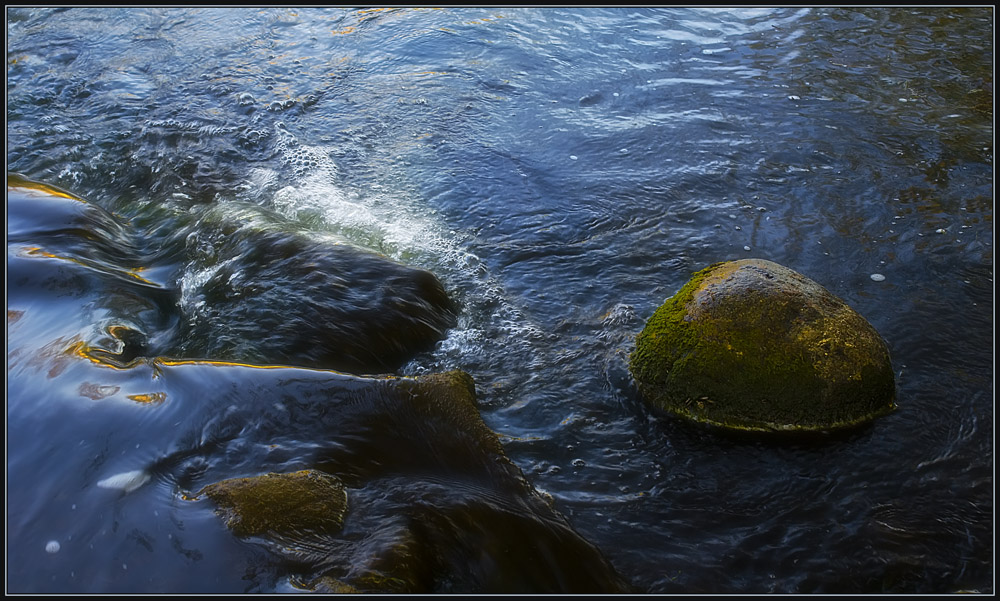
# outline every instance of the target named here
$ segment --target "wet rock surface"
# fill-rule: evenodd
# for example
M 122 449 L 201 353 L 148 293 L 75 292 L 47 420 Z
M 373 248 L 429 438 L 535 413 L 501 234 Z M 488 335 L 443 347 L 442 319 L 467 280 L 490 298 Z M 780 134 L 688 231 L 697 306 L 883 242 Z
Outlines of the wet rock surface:
M 644 398 L 655 408 L 692 420 L 739 430 L 764 431 L 803 431 L 839 429 L 859 425 L 893 410 L 895 393 L 893 372 L 886 344 L 871 325 L 844 302 L 817 283 L 792 270 L 769 261 L 750 259 L 716 264 L 694 274 L 691 280 L 653 314 L 638 338 L 629 366 Z
M 462 592 L 509 593 L 621 592 L 627 588 L 597 550 L 577 534 L 544 496 L 539 494 L 506 457 L 498 440 L 477 415 L 473 380 L 466 373 L 455 371 L 415 378 L 355 379 L 344 383 L 354 391 L 326 392 L 327 413 L 337 415 L 337 426 L 312 461 L 316 469 L 227 480 L 208 485 L 192 498 L 209 497 L 234 535 L 258 540 L 275 554 L 308 567 L 307 589 L 322 591 L 334 583 L 365 592 L 398 593 Z
M 219 505 L 227 526 L 238 536 L 291 536 L 298 532 L 314 532 L 321 533 L 336 532 L 341 529 L 348 502 L 345 487 L 335 478 L 312 469 L 285 474 L 267 474 L 257 477 L 229 479 L 205 487 L 200 493 L 206 495 Z
M 418 352 L 431 349 L 455 323 L 456 309 L 440 281 L 430 272 L 398 264 L 384 257 L 346 245 L 310 239 L 296 233 L 239 228 L 224 240 L 188 304 L 180 351 L 182 355 L 251 362 L 266 362 L 335 369 L 355 373 L 378 373 L 394 371 Z M 211 330 L 214 336 L 198 335 Z

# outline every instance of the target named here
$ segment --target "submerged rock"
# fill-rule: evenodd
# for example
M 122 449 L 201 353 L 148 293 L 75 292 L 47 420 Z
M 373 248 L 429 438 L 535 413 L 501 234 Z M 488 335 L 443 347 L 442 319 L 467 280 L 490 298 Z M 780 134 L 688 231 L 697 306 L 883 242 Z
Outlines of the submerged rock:
M 322 413 L 337 426 L 328 433 L 333 439 L 311 469 L 288 474 L 268 473 L 258 477 L 231 479 L 206 486 L 192 498 L 209 497 L 236 536 L 253 538 L 287 561 L 316 568 L 302 579 L 299 587 L 320 592 L 339 590 L 396 594 L 447 593 L 592 593 L 625 591 L 627 587 L 597 549 L 576 533 L 547 497 L 537 492 L 504 453 L 498 438 L 478 416 L 473 379 L 464 372 L 454 371 L 415 378 L 356 379 L 344 382 L 344 401 L 327 406 Z M 326 389 L 335 391 L 332 380 Z
M 352 373 L 381 373 L 395 370 L 419 352 L 431 349 L 456 322 L 456 308 L 438 278 L 428 271 L 406 266 L 374 253 L 293 232 L 241 228 L 232 232 L 216 249 L 213 264 L 204 268 L 207 275 L 189 294 L 191 300 L 181 305 L 187 316 L 180 352 L 181 356 L 335 369 Z
M 699 422 L 740 430 L 761 431 L 812 431 L 833 430 L 862 424 L 893 410 L 895 394 L 894 378 L 887 346 L 872 325 L 841 300 L 815 282 L 794 271 L 769 261 L 751 259 L 714 264 L 699 272 L 656 311 L 638 337 L 629 365 L 643 398 L 655 408 Z

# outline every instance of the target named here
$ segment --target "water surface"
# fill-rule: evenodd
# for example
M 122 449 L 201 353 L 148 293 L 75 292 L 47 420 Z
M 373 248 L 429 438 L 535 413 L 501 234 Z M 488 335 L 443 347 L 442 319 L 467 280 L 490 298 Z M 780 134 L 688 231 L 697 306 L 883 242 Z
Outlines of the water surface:
M 393 371 L 407 377 L 462 368 L 474 377 L 480 413 L 522 473 L 638 593 L 938 593 L 993 590 L 993 13 L 991 8 L 806 9 L 554 8 L 381 9 L 9 8 L 7 15 L 7 170 L 69 191 L 104 211 L 47 209 L 8 219 L 7 579 L 9 592 L 262 592 L 291 590 L 295 572 L 262 546 L 230 536 L 208 506 L 185 504 L 180 493 L 225 477 L 299 469 L 315 461 L 333 426 L 273 421 L 305 394 L 315 371 L 227 371 L 226 389 L 209 367 L 174 368 L 163 382 L 95 364 L 68 350 L 81 341 L 121 352 L 127 332 L 140 338 L 139 354 L 203 360 L 217 348 L 269 352 L 268 331 L 232 327 L 212 314 L 211 281 L 240 258 L 231 254 L 233 234 L 255 228 L 325 244 L 345 244 L 436 275 L 461 309 L 442 340 Z M 888 342 L 897 376 L 899 410 L 858 432 L 813 444 L 734 439 L 653 416 L 637 396 L 625 366 L 635 335 L 652 312 L 696 271 L 714 262 L 751 256 L 776 261 L 818 281 L 865 316 Z M 155 465 L 165 457 L 185 457 L 128 495 L 96 486 L 110 476 Z M 295 311 L 264 306 L 259 317 L 310 328 Z M 59 220 L 101 233 L 89 237 Z M 308 288 L 284 283 L 290 297 Z

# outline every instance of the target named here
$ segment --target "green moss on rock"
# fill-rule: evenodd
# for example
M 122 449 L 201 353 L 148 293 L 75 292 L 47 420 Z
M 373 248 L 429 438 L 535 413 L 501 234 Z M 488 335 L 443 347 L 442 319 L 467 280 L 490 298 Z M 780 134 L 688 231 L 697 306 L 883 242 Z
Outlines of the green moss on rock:
M 252 538 L 301 572 L 291 583 L 300 590 L 320 593 L 427 594 L 622 592 L 628 588 L 597 548 L 580 536 L 553 506 L 550 498 L 535 491 L 518 467 L 505 456 L 500 440 L 479 415 L 473 377 L 459 370 L 413 377 L 353 378 L 338 375 L 328 381 L 332 391 L 340 380 L 351 392 L 310 399 L 309 409 L 323 406 L 328 428 L 315 430 L 338 440 L 324 449 L 317 470 L 224 480 L 205 487 L 191 498 L 207 497 L 217 505 L 217 511 L 235 536 Z
M 792 270 L 769 261 L 752 259 L 714 264 L 698 272 L 654 313 L 639 336 L 629 365 L 643 398 L 656 408 L 700 422 L 741 430 L 764 431 L 796 431 L 833 430 L 862 424 L 894 409 L 895 392 L 894 378 L 887 346 L 872 326 L 844 302 L 813 281 Z
M 229 479 L 207 486 L 199 493 L 207 496 L 218 505 L 228 527 L 239 537 L 268 535 L 289 536 L 308 532 L 319 533 L 333 533 L 341 530 L 347 509 L 347 493 L 342 483 L 333 476 L 313 470 L 304 470 L 287 474 L 271 473 L 255 477 Z

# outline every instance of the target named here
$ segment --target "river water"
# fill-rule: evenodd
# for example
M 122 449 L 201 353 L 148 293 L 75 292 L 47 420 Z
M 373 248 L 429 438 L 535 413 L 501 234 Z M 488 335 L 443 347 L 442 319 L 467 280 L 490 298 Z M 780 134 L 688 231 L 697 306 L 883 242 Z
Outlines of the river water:
M 991 8 L 500 8 L 392 9 L 7 8 L 7 171 L 65 190 L 104 210 L 99 233 L 60 229 L 66 208 L 30 205 L 8 221 L 8 283 L 7 591 L 18 593 L 230 593 L 289 591 L 318 572 L 315 566 L 291 565 L 259 541 L 236 539 L 206 505 L 184 500 L 186 494 L 219 479 L 305 468 L 337 450 L 329 438 L 341 422 L 292 410 L 340 377 L 296 362 L 270 323 L 307 331 L 314 323 L 299 312 L 313 290 L 289 276 L 269 290 L 289 302 L 259 302 L 238 328 L 213 303 L 209 283 L 248 268 L 230 243 L 243 224 L 366 250 L 437 276 L 460 310 L 440 341 L 384 371 L 408 377 L 460 369 L 474 377 L 479 413 L 526 480 L 614 569 L 635 593 L 937 593 L 993 590 L 993 12 Z M 654 415 L 637 398 L 626 359 L 646 319 L 696 271 L 718 261 L 751 257 L 779 262 L 821 283 L 867 318 L 887 341 L 897 376 L 898 410 L 855 433 L 808 442 L 733 438 Z M 275 370 L 168 360 L 154 373 L 96 362 L 80 345 L 112 344 L 126 330 L 141 337 L 137 355 L 291 366 Z M 458 492 L 412 488 L 430 474 L 381 493 L 358 483 L 355 507 L 377 507 L 383 496 L 406 506 L 413 494 L 448 500 Z M 505 590 L 502 578 L 481 591 Z

